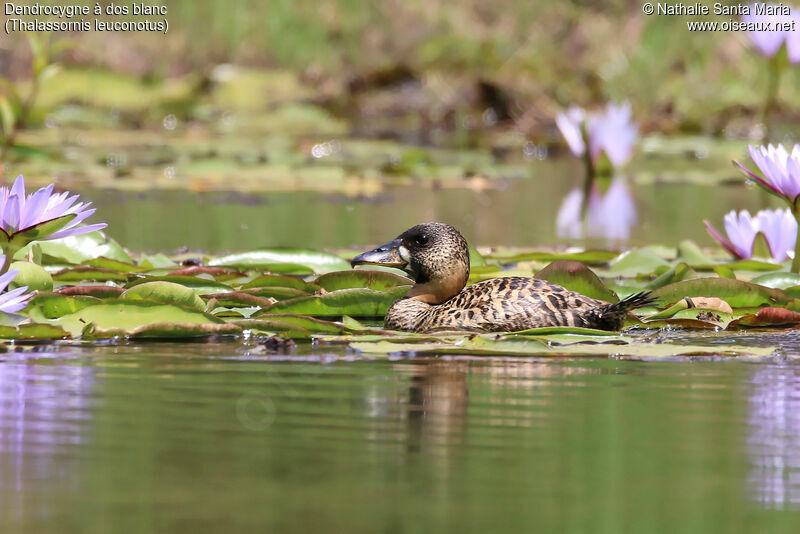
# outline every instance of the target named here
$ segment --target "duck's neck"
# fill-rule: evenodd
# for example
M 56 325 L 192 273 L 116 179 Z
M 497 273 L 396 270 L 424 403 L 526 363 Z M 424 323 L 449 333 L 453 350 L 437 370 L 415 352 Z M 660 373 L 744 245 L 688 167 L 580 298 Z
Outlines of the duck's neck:
M 406 297 L 412 299 L 431 305 L 440 304 L 448 300 L 459 293 L 466 285 L 469 275 L 469 264 L 467 263 L 462 265 L 460 264 L 447 272 L 446 275 L 418 281 L 411 289 Z

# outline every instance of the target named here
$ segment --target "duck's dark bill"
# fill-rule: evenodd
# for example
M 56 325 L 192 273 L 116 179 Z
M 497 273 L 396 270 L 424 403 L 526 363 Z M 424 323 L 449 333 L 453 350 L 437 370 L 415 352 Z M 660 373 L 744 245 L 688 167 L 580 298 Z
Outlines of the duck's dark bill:
M 380 246 L 370 251 L 365 252 L 353 258 L 351 264 L 353 267 L 364 264 L 377 265 L 402 268 L 407 262 L 400 256 L 399 249 L 402 242 L 399 238 Z

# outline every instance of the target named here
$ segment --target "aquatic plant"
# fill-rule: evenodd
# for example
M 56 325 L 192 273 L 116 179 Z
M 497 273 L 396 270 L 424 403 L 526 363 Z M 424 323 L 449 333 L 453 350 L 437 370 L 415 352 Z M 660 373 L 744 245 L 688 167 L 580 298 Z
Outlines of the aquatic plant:
M 789 211 L 796 221 L 800 218 L 800 207 L 797 202 L 800 197 L 800 145 L 796 144 L 790 153 L 780 144 L 775 146 L 771 145 L 765 146 L 749 146 L 749 152 L 752 159 L 763 175 L 763 178 L 734 159 L 734 164 L 739 168 L 760 187 L 769 193 L 779 197 L 788 205 Z M 800 272 L 800 241 L 795 240 L 795 252 L 791 268 L 792 272 Z
M 797 17 L 791 14 L 795 9 L 773 4 L 762 4 L 766 14 L 759 14 L 756 4 L 750 4 L 749 14 L 742 16 L 742 22 L 749 23 L 758 28 L 770 28 L 770 30 L 748 30 L 748 34 L 756 50 L 768 59 L 768 81 L 764 105 L 762 111 L 762 120 L 765 127 L 764 139 L 768 139 L 770 132 L 770 115 L 776 103 L 780 79 L 787 66 L 787 62 L 796 63 L 800 62 L 800 34 L 796 31 L 789 30 L 797 23 Z
M 22 286 L 2 293 L 14 279 L 18 273 L 18 269 L 13 269 L 0 276 L 0 306 L 0 312 L 9 313 L 14 313 L 24 308 L 33 296 L 33 293 L 25 294 L 29 286 Z M 5 265 L 5 257 L 0 260 Z
M 725 215 L 724 222 L 727 239 L 720 234 L 707 219 L 704 223 L 709 234 L 738 259 L 747 259 L 756 255 L 757 237 L 762 236 L 768 248 L 768 252 L 774 261 L 781 262 L 791 257 L 791 252 L 797 240 L 798 224 L 792 212 L 787 209 L 776 209 L 774 210 L 760 210 L 754 218 L 746 209 L 739 212 L 732 211 Z
M 631 229 L 637 218 L 636 206 L 632 195 L 624 179 L 615 177 L 604 194 L 595 185 L 591 185 L 584 215 L 581 211 L 585 201 L 585 192 L 580 188 L 574 188 L 563 200 L 556 217 L 556 233 L 561 237 L 578 238 L 585 237 L 600 237 L 610 240 L 624 240 L 629 238 Z M 585 214 L 585 225 L 583 221 Z
M 53 194 L 53 185 L 42 188 L 27 196 L 23 176 L 19 175 L 11 188 L 0 187 L 0 247 L 5 255 L 0 274 L 6 272 L 15 253 L 31 242 L 73 236 L 101 229 L 107 226 L 104 222 L 85 226 L 77 226 L 94 213 L 96 209 L 87 209 L 91 203 L 77 202 L 79 195 L 72 195 L 68 192 Z
M 572 107 L 556 117 L 556 124 L 575 157 L 585 157 L 587 173 L 590 177 L 595 174 L 600 157 L 604 153 L 613 168 L 623 167 L 631 158 L 639 129 L 632 120 L 630 102 L 624 102 L 620 104 L 609 103 L 604 111 L 588 113 L 579 107 Z
M 31 66 L 32 76 L 24 95 L 21 87 L 0 76 L 0 177 L 2 177 L 2 163 L 6 158 L 10 149 L 15 145 L 18 132 L 25 124 L 38 98 L 40 86 L 45 79 L 53 75 L 60 67 L 52 60 L 57 53 L 71 45 L 70 41 L 62 39 L 53 41 L 54 32 L 25 32 L 31 51 Z

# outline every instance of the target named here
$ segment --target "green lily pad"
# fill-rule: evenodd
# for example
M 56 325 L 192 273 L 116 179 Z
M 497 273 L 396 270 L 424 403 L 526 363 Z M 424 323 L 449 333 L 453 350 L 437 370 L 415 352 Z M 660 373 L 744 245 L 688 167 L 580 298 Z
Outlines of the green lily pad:
M 194 290 L 181 284 L 165 281 L 152 281 L 136 285 L 125 290 L 120 298 L 126 299 L 143 300 L 150 300 L 170 304 L 176 304 L 200 310 L 205 309 L 205 302 L 197 294 Z
M 266 308 L 270 306 L 274 301 L 247 293 L 233 291 L 220 293 L 204 294 L 203 297 L 208 300 L 215 299 L 219 306 L 228 307 L 257 307 Z
M 93 324 L 95 329 L 110 330 L 132 334 L 140 327 L 162 323 L 182 325 L 183 324 L 225 324 L 222 320 L 198 310 L 173 304 L 168 304 L 147 300 L 119 299 L 102 301 L 73 313 L 65 315 L 56 320 L 58 324 L 75 337 L 79 336 L 87 325 Z
M 681 262 L 670 268 L 660 275 L 647 286 L 648 289 L 656 289 L 665 285 L 693 278 L 697 278 L 697 273 L 686 262 Z
M 223 282 L 245 277 L 245 273 L 232 269 L 221 267 L 193 266 L 189 266 L 178 269 L 168 273 L 168 276 L 192 276 L 205 275 L 210 276 L 215 280 Z
M 56 281 L 63 282 L 98 281 L 116 281 L 123 282 L 128 280 L 129 275 L 115 270 L 86 266 L 79 266 L 77 267 L 64 269 L 55 273 L 53 277 Z
M 383 290 L 406 285 L 412 285 L 415 283 L 411 279 L 382 271 L 364 270 L 358 269 L 356 270 L 338 271 L 322 275 L 316 279 L 314 283 L 319 286 L 328 291 L 351 288 L 368 288 L 378 290 Z
M 242 285 L 240 289 L 246 289 L 276 286 L 297 289 L 307 293 L 313 293 L 319 289 L 318 285 L 306 282 L 300 278 L 275 274 L 266 274 L 258 277 Z
M 485 259 L 470 242 L 468 245 L 469 250 L 470 266 L 473 267 L 486 265 L 487 263 Z
M 19 261 L 10 263 L 9 270 L 16 269 L 18 273 L 9 285 L 9 289 L 12 289 L 23 286 L 27 286 L 30 291 L 52 291 L 53 287 L 53 278 L 46 270 L 37 264 L 25 261 Z
M 639 249 L 623 252 L 610 265 L 609 272 L 614 275 L 627 277 L 653 273 L 660 267 L 664 266 L 669 267 L 669 263 L 661 257 L 649 250 Z
M 750 282 L 756 284 L 771 288 L 781 289 L 785 290 L 794 286 L 800 286 L 800 274 L 785 272 L 779 272 L 777 273 L 770 273 L 759 276 L 750 280 Z
M 589 265 L 598 265 L 607 263 L 611 260 L 619 255 L 617 252 L 602 250 L 588 250 L 580 252 L 566 252 L 562 253 L 547 251 L 538 251 L 515 254 L 507 257 L 491 255 L 490 258 L 496 258 L 500 260 L 504 263 L 517 263 L 527 261 L 551 262 L 559 260 L 570 260 L 579 261 Z
M 81 338 L 89 340 L 106 339 L 118 337 L 125 337 L 133 339 L 186 339 L 216 335 L 237 335 L 241 333 L 241 329 L 238 325 L 226 323 L 216 324 L 208 324 L 164 322 L 148 324 L 131 329 L 115 327 L 109 328 L 102 328 L 93 323 L 88 324 L 81 333 Z
M 94 258 L 103 257 L 132 264 L 132 259 L 116 241 L 108 237 L 102 231 L 94 231 L 89 233 L 52 240 L 40 241 L 35 244 L 44 254 L 71 264 L 78 264 Z M 14 257 L 20 259 L 26 256 L 30 249 L 30 245 L 21 249 Z
M 781 290 L 733 279 L 721 278 L 701 278 L 677 282 L 664 286 L 653 291 L 652 296 L 658 298 L 661 305 L 670 304 L 686 297 L 717 297 L 726 301 L 733 307 L 748 307 L 786 305 L 792 298 Z
M 101 268 L 115 271 L 123 273 L 133 273 L 142 272 L 148 270 L 147 268 L 138 266 L 132 263 L 104 257 L 95 258 L 82 262 L 81 265 Z
M 617 302 L 619 299 L 615 293 L 606 287 L 596 274 L 581 262 L 568 260 L 557 260 L 547 266 L 536 274 L 534 278 L 543 279 L 589 297 L 609 302 Z
M 160 281 L 174 283 L 190 288 L 199 294 L 204 294 L 224 292 L 233 290 L 230 286 L 223 283 L 208 279 L 188 276 L 176 276 L 167 275 L 163 276 L 143 276 L 128 283 L 125 287 L 130 288 L 146 283 Z
M 54 319 L 64 315 L 76 312 L 86 307 L 99 302 L 99 299 L 89 296 L 71 296 L 58 293 L 44 292 L 38 292 L 31 300 L 25 310 L 26 314 L 35 319 Z
M 0 339 L 29 340 L 56 340 L 70 338 L 69 334 L 60 327 L 55 325 L 45 324 L 32 324 L 30 323 L 17 326 L 8 326 L 4 325 L 0 326 Z
M 229 266 L 248 269 L 265 268 L 275 264 L 291 264 L 304 266 L 320 274 L 336 271 L 350 269 L 350 263 L 334 254 L 311 250 L 286 248 L 274 248 L 257 250 L 229 255 L 213 259 L 207 263 L 211 266 Z
M 278 302 L 258 314 L 259 318 L 263 314 L 298 314 L 322 317 L 334 317 L 346 315 L 362 317 L 378 317 L 383 316 L 392 304 L 407 293 L 410 288 L 406 286 L 403 286 L 384 291 L 379 291 L 363 288 L 337 290 L 323 295 L 316 295 L 297 298 Z
M 272 315 L 264 316 L 258 319 L 246 319 L 231 321 L 245 329 L 251 328 L 266 331 L 279 331 L 295 329 L 299 327 L 313 333 L 342 334 L 353 331 L 340 322 L 327 321 L 307 316 L 291 314 L 276 314 Z
M 268 286 L 242 290 L 239 292 L 264 299 L 273 298 L 277 300 L 283 300 L 305 296 L 309 295 L 309 293 L 298 289 L 289 287 Z
M 705 266 L 713 264 L 713 260 L 700 249 L 697 244 L 692 241 L 684 240 L 678 245 L 677 252 L 677 258 L 690 266 Z

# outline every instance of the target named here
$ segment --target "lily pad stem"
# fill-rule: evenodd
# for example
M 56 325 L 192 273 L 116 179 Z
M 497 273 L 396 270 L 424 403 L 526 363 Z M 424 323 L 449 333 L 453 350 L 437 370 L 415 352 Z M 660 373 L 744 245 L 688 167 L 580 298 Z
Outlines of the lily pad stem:
M 764 105 L 762 113 L 762 122 L 765 128 L 763 137 L 765 142 L 770 140 L 772 131 L 771 124 L 771 117 L 776 104 L 779 85 L 781 76 L 784 70 L 784 62 L 782 53 L 780 52 L 771 58 L 768 64 L 768 70 L 767 91 Z
M 795 249 L 791 267 L 791 272 L 796 273 L 800 273 L 800 232 L 798 234 L 795 245 Z M 794 216 L 800 226 L 800 212 L 796 209 L 792 210 Z
M 4 260 L 1 268 L 0 269 L 0 276 L 4 274 L 8 271 L 11 264 L 13 260 L 14 253 L 10 250 L 5 250 Z
M 585 124 L 582 128 L 582 135 L 584 139 L 584 144 L 585 148 L 583 156 L 585 171 L 583 193 L 581 208 L 581 220 L 585 219 L 588 209 L 589 199 L 591 191 L 596 175 L 596 171 L 595 164 L 592 158 L 590 151 L 588 139 L 588 135 Z

